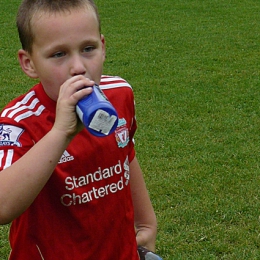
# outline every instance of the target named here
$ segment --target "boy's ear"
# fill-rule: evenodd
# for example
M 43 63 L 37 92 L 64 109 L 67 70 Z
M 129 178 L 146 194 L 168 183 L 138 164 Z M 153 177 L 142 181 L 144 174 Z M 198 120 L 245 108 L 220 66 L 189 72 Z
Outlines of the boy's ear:
M 103 57 L 103 61 L 105 61 L 106 55 L 106 49 L 105 38 L 103 34 L 101 34 L 102 49 Z
M 31 78 L 38 78 L 37 72 L 35 70 L 33 62 L 29 53 L 26 51 L 22 49 L 18 51 L 18 59 L 21 67 L 25 74 Z

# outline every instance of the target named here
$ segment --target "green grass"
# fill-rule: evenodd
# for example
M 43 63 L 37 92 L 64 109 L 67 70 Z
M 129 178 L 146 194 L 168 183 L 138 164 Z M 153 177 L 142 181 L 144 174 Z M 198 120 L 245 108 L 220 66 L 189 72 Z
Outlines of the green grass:
M 165 259 L 260 259 L 260 217 L 259 188 L 260 184 L 259 141 L 260 114 L 259 107 L 259 61 L 260 51 L 259 0 L 209 0 L 205 1 L 191 0 L 165 0 L 161 1 L 149 0 L 136 1 L 116 0 L 111 1 L 95 0 L 99 7 L 102 21 L 102 30 L 106 37 L 107 45 L 107 57 L 104 74 L 119 75 L 127 79 L 134 88 L 139 129 L 136 135 L 136 148 L 155 210 L 157 214 L 159 228 L 157 243 L 157 252 Z M 1 12 L 0 26 L 1 40 L 0 50 L 1 60 L 1 76 L 0 81 L 1 89 L 0 106 L 29 88 L 34 82 L 26 78 L 20 70 L 15 56 L 19 46 L 14 23 L 16 9 L 20 1 L 11 1 L 3 0 L 0 4 Z M 0 227 L 0 259 L 7 259 L 8 250 L 7 235 L 8 231 L 7 227 Z

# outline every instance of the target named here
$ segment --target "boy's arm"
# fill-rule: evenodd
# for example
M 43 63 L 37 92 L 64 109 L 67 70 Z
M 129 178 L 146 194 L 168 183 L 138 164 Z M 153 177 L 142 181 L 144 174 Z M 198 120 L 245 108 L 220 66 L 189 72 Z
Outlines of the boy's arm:
M 75 106 L 78 100 L 92 92 L 90 88 L 81 89 L 85 86 L 92 85 L 95 83 L 82 76 L 76 76 L 65 82 L 61 88 L 57 103 L 56 114 L 56 119 L 53 128 L 22 157 L 9 167 L 0 172 L 0 224 L 5 224 L 10 222 L 24 212 L 31 204 L 42 189 L 50 177 L 60 158 L 73 136 L 83 128 L 83 126 L 77 118 L 75 111 Z
M 17 217 L 24 211 L 27 209 L 47 182 L 67 145 L 68 141 L 65 137 L 60 135 L 59 131 L 53 129 L 47 134 L 36 144 L 22 157 L 16 162 L 8 168 L 0 172 L 0 224 L 7 224 Z
M 130 176 L 131 174 L 130 180 L 131 190 L 134 208 L 136 233 L 137 244 L 146 248 L 152 251 L 155 251 L 155 244 L 157 229 L 157 223 L 156 218 L 149 196 L 142 173 L 142 172 L 136 157 L 135 157 L 130 164 Z

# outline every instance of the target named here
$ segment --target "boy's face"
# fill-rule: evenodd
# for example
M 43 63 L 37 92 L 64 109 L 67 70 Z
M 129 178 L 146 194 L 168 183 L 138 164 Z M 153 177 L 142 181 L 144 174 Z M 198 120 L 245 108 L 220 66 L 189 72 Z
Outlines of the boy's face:
M 30 62 L 30 66 L 35 74 L 31 77 L 38 77 L 42 83 L 46 92 L 52 100 L 57 100 L 60 87 L 66 80 L 76 75 L 83 75 L 99 84 L 102 73 L 103 64 L 105 59 L 105 43 L 103 35 L 100 36 L 97 18 L 94 12 L 91 8 L 83 8 L 80 10 L 76 9 L 69 12 L 64 12 L 52 14 L 40 12 L 35 15 L 32 21 L 35 38 L 32 48 L 32 53 L 28 55 Z

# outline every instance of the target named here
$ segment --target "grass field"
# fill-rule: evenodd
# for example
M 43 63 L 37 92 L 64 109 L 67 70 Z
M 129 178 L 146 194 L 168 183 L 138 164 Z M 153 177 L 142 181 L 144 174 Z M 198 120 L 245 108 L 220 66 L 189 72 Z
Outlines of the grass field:
M 160 1 L 152 0 L 115 0 L 111 1 L 95 0 L 100 10 L 103 31 L 107 42 L 107 57 L 104 74 L 121 75 L 130 82 L 135 92 L 137 115 L 139 127 L 136 137 L 136 148 L 158 220 L 157 252 L 165 259 L 260 259 L 260 216 L 259 189 L 260 183 L 259 140 L 260 114 L 259 107 L 260 35 L 259 16 L 260 4 L 259 0 L 164 0 Z M 17 62 L 16 55 L 19 45 L 15 27 L 15 14 L 20 1 L 1 0 L 0 5 L 1 14 L 0 25 L 1 41 L 0 45 L 1 69 L 0 84 L 1 88 L 0 107 L 16 96 L 25 91 L 35 83 L 22 74 Z M 7 259 L 9 249 L 7 239 L 8 227 L 2 226 L 0 230 L 0 259 Z

